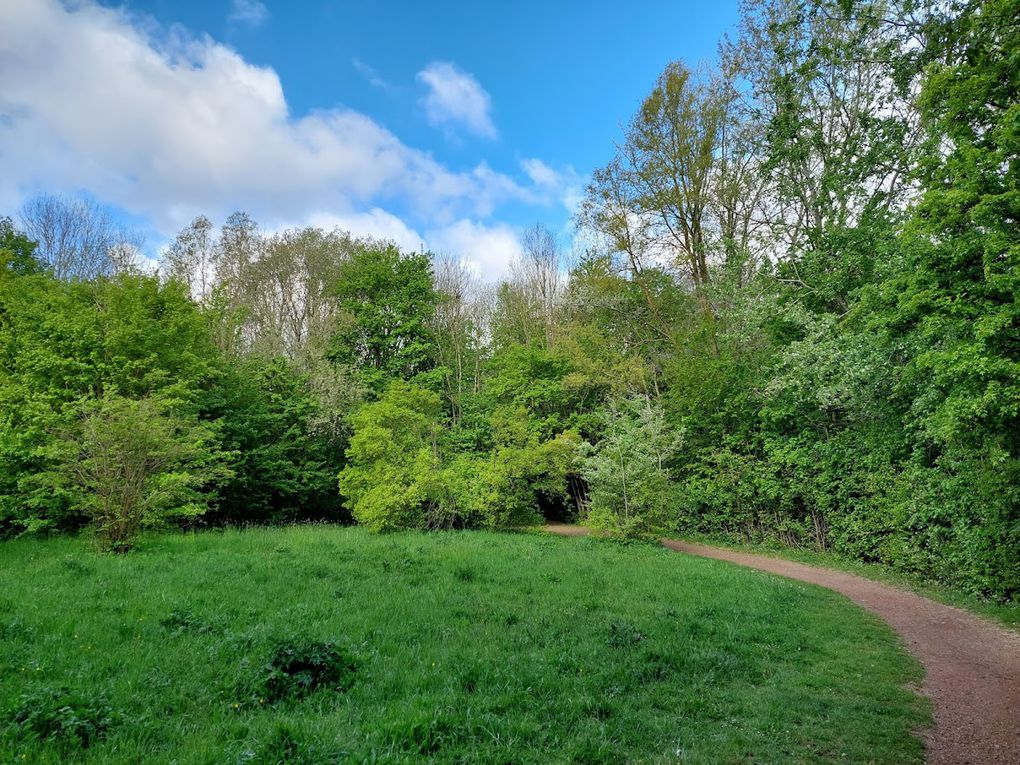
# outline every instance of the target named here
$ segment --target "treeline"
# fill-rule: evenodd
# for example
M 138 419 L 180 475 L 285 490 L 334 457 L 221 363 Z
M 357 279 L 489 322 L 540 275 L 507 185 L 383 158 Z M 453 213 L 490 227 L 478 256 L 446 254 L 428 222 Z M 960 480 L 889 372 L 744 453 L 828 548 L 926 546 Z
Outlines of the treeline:
M 522 238 L 524 255 L 509 278 L 493 287 L 453 259 L 398 252 L 392 245 L 313 229 L 266 235 L 246 215 L 234 215 L 219 230 L 200 217 L 165 252 L 158 277 L 137 271 L 121 238 L 95 255 L 60 252 L 32 209 L 2 228 L 0 286 L 0 528 L 7 534 L 93 525 L 110 547 L 129 546 L 139 527 L 152 523 L 276 522 L 302 518 L 349 519 L 376 529 L 511 526 L 546 518 L 576 518 L 619 534 L 713 532 L 831 549 L 997 598 L 1020 597 L 1020 188 L 1020 29 L 1018 0 L 937 3 L 752 0 L 712 69 L 670 64 L 634 116 L 611 162 L 594 173 L 576 220 L 585 252 L 568 265 L 552 233 L 536 226 Z

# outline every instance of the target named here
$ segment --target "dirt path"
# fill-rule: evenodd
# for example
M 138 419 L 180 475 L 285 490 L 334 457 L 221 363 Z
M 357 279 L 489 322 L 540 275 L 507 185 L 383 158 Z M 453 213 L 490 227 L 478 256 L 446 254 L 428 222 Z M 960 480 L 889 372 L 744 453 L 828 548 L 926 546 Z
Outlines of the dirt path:
M 816 584 L 839 592 L 882 618 L 901 635 L 906 645 L 926 670 L 922 691 L 933 703 L 934 727 L 926 736 L 927 761 L 935 765 L 1020 765 L 1020 635 L 970 613 L 885 584 L 850 574 L 780 559 L 671 540 L 661 540 L 664 546 L 678 552 L 721 560 Z M 584 536 L 587 529 L 556 524 L 547 527 L 550 532 L 572 536 Z

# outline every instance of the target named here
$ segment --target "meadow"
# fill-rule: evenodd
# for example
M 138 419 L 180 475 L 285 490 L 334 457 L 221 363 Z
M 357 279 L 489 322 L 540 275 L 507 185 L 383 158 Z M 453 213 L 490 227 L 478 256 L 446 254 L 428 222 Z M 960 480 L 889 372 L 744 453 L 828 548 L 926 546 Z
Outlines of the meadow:
M 487 532 L 371 534 L 356 528 L 305 526 L 149 536 L 129 556 L 92 553 L 84 537 L 7 541 L 0 550 L 0 762 L 95 763 L 897 763 L 921 762 L 923 749 L 916 735 L 930 720 L 926 705 L 911 690 L 921 672 L 886 625 L 831 592 L 714 562 L 680 556 L 653 545 Z

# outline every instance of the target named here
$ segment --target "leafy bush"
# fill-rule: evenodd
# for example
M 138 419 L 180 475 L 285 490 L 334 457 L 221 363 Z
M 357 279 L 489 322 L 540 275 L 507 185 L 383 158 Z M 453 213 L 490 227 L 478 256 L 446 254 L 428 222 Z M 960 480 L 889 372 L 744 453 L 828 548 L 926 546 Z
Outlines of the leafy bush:
M 564 497 L 578 439 L 569 432 L 544 441 L 527 427 L 527 415 L 498 408 L 492 418 L 495 443 L 489 452 L 458 451 L 456 437 L 442 412 L 439 396 L 418 384 L 394 381 L 378 401 L 366 404 L 353 416 L 355 431 L 348 450 L 349 463 L 339 475 L 339 485 L 357 522 L 378 531 L 402 528 L 432 529 L 474 527 L 504 528 L 537 522 L 538 497 Z
M 215 498 L 214 482 L 228 474 L 216 449 L 212 432 L 198 421 L 167 412 L 168 406 L 149 399 L 134 400 L 109 395 L 92 406 L 74 435 L 76 448 L 65 468 L 72 478 L 79 502 L 90 518 L 95 536 L 103 549 L 121 552 L 131 549 L 143 526 L 158 526 L 170 521 L 194 520 L 202 516 Z
M 11 720 L 24 731 L 43 740 L 52 740 L 62 746 L 72 746 L 86 748 L 107 735 L 108 731 L 122 719 L 122 715 L 111 707 L 104 696 L 88 697 L 64 688 L 42 688 L 32 693 L 23 695 L 12 715 Z
M 341 692 L 346 691 L 354 681 L 357 665 L 353 658 L 335 642 L 295 641 L 282 641 L 273 648 L 269 661 L 264 668 L 261 683 L 265 698 L 272 702 L 290 699 L 300 699 L 320 689 L 326 689 Z

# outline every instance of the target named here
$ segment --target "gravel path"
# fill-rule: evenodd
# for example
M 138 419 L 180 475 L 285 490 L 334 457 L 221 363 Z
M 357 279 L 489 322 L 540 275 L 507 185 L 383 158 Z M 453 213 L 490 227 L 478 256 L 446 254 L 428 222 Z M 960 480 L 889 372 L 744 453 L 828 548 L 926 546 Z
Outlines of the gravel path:
M 819 585 L 837 591 L 883 619 L 902 636 L 907 648 L 924 665 L 925 677 L 922 693 L 932 700 L 935 725 L 925 736 L 927 762 L 937 765 L 1020 765 L 1020 635 L 967 611 L 939 603 L 907 591 L 852 574 L 764 556 L 665 539 L 663 545 L 677 552 L 720 560 Z M 547 527 L 550 532 L 570 536 L 582 536 L 588 533 L 583 527 L 554 524 Z

